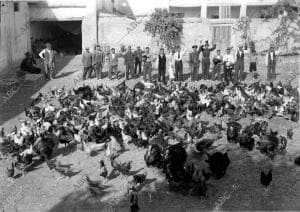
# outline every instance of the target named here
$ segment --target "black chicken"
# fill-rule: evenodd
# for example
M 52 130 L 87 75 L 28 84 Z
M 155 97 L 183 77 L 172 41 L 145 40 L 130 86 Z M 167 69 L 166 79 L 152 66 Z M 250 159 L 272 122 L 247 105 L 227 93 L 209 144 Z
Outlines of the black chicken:
M 299 166 L 300 166 L 300 156 L 299 156 L 295 158 L 294 163 Z
M 147 175 L 147 173 L 142 173 L 144 174 L 138 174 L 133 176 L 133 179 L 134 185 L 142 184 L 146 179 Z
M 215 140 L 213 139 L 203 138 L 205 139 L 203 139 L 195 144 L 196 149 L 200 152 L 201 152 L 208 149 L 210 147 L 211 147 Z
M 267 174 L 263 171 L 261 171 L 260 181 L 262 185 L 267 186 L 265 187 L 269 186 L 270 182 L 271 184 L 272 178 L 272 170 L 271 168 Z
M 206 162 L 209 164 L 209 168 L 213 176 L 217 179 L 219 179 L 223 177 L 226 173 L 227 168 L 230 164 L 230 160 L 227 152 L 223 154 L 224 153 L 218 152 L 215 153 L 211 155 L 208 155 L 208 159 L 209 158 Z
M 133 187 L 129 190 L 131 190 L 130 201 L 131 204 L 130 209 L 131 212 L 138 212 L 140 209 L 138 203 L 138 194 L 135 188 Z
M 239 133 L 242 128 L 242 127 L 239 123 L 235 122 L 230 122 L 226 124 L 228 125 L 227 133 L 227 138 L 228 142 L 232 143 L 236 143 L 238 142 L 239 134 Z
M 9 179 L 13 179 L 15 171 L 15 166 L 13 162 L 12 161 L 11 166 L 10 168 L 7 168 L 6 174 Z

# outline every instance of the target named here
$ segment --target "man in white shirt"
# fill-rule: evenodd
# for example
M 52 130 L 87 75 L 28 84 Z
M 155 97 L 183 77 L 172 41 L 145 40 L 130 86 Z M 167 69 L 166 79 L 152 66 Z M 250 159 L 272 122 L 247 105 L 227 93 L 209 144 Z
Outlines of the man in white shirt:
M 267 80 L 276 80 L 276 72 L 275 74 L 276 66 L 276 57 L 279 53 L 279 51 L 275 51 L 275 49 L 273 45 L 271 45 L 269 50 L 267 54 L 266 53 L 265 63 L 267 67 Z
M 182 79 L 183 73 L 183 65 L 182 60 L 184 52 L 182 50 L 181 52 L 181 47 L 179 46 L 178 45 L 177 50 L 174 55 L 175 65 L 175 81 L 180 81 L 184 79 Z
M 226 53 L 223 57 L 224 67 L 224 77 L 227 84 L 228 86 L 229 84 L 229 79 L 233 84 L 232 72 L 233 66 L 235 62 L 235 60 L 233 56 L 232 54 L 231 56 L 231 49 L 229 46 L 226 51 Z
M 152 54 L 150 52 L 150 48 L 148 47 L 146 47 L 146 50 L 144 54 L 143 55 L 144 60 L 143 63 L 144 61 L 143 68 L 143 78 L 146 83 L 147 79 L 147 75 L 148 77 L 149 82 L 153 81 L 152 80 L 152 62 L 155 62 L 156 60 L 156 58 L 153 58 Z
M 55 53 L 53 49 L 52 51 L 52 45 L 49 43 L 47 43 L 46 46 L 46 48 L 42 50 L 39 54 L 39 55 L 44 61 L 45 72 L 45 76 L 46 80 L 52 80 L 53 78 L 53 74 L 55 67 Z

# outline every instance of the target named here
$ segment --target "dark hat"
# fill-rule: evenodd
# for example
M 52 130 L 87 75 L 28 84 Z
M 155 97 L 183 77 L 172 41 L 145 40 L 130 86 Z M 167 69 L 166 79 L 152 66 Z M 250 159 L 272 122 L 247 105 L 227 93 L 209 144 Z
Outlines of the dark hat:
M 227 50 L 231 50 L 231 47 L 227 47 L 226 51 Z
M 90 47 L 85 47 L 86 50 L 90 49 L 88 48 Z
M 198 46 L 197 45 L 193 45 L 192 48 L 198 48 Z
M 25 56 L 30 56 L 30 54 L 31 53 L 27 52 L 26 51 Z

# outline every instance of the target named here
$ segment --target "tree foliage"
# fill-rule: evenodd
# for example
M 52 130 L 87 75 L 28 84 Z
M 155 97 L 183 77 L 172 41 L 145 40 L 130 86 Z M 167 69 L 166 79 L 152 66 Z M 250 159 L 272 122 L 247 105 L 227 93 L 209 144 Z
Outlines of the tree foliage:
M 242 33 L 241 35 L 241 39 L 245 41 L 248 46 L 249 46 L 252 51 L 255 50 L 255 47 L 252 34 L 251 31 L 250 25 L 252 20 L 249 16 L 245 16 L 247 17 L 241 17 L 233 27 L 234 32 L 235 31 L 237 31 Z
M 293 39 L 294 43 L 300 43 L 300 21 L 298 13 L 299 6 L 299 4 L 297 8 L 296 1 L 294 0 L 280 0 L 273 6 L 268 10 L 267 9 L 268 17 L 277 18 L 279 18 L 280 22 L 278 26 L 273 30 L 272 35 L 272 43 L 276 44 L 277 48 L 282 46 L 287 47 L 290 39 Z
M 169 13 L 167 9 L 155 9 L 155 10 L 150 16 L 150 20 L 146 21 L 144 30 L 145 32 L 149 32 L 153 37 L 158 37 L 162 44 L 166 46 L 167 49 L 174 49 L 176 46 L 181 44 L 181 38 L 183 27 L 183 19 L 177 14 L 175 14 Z

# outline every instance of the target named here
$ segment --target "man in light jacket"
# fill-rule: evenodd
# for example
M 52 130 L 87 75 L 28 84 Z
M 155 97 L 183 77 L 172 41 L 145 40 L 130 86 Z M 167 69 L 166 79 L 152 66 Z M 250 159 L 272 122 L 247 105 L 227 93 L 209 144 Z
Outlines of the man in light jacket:
M 55 54 L 56 54 L 54 50 L 52 49 L 52 45 L 49 43 L 47 43 L 46 46 L 46 48 L 42 50 L 39 54 L 39 55 L 44 61 L 45 74 L 44 72 L 45 78 L 47 80 L 52 80 L 53 78 L 53 74 L 55 67 Z

